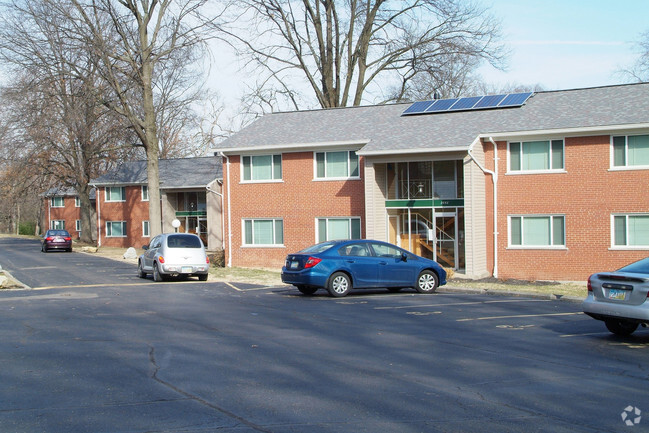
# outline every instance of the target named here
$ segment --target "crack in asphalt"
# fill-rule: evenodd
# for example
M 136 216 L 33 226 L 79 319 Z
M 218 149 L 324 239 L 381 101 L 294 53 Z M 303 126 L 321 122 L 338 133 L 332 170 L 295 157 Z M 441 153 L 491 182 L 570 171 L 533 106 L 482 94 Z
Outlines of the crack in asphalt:
M 195 401 L 200 404 L 215 410 L 253 429 L 253 430 L 265 433 L 272 433 L 272 431 L 264 428 L 230 411 L 212 403 L 200 397 L 190 393 L 158 377 L 158 373 L 161 367 L 157 365 L 155 353 L 155 347 L 149 345 L 149 360 L 154 369 L 153 373 L 151 377 L 160 384 L 189 399 Z

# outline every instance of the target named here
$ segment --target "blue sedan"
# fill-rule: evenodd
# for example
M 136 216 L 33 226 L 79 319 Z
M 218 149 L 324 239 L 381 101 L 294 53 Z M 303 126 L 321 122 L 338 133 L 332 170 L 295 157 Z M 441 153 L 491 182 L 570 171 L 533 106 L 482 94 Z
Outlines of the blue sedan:
M 340 297 L 347 295 L 352 288 L 387 288 L 391 291 L 397 291 L 405 287 L 413 287 L 420 293 L 433 293 L 441 285 L 446 284 L 446 272 L 437 262 L 418 256 L 389 243 L 370 240 L 345 240 L 341 241 L 328 241 L 311 246 L 297 253 L 288 255 L 281 276 L 284 283 L 295 285 L 301 293 L 311 295 L 321 288 L 326 288 L 331 296 Z

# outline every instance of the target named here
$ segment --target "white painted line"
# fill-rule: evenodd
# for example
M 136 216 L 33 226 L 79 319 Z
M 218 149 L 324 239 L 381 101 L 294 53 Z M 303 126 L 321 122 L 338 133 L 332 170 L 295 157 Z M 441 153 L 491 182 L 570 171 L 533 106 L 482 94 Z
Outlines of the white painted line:
M 458 319 L 455 321 L 462 322 L 468 321 L 491 320 L 499 319 L 520 318 L 540 317 L 559 316 L 580 315 L 585 314 L 582 312 L 575 312 L 571 313 L 558 313 L 538 314 L 520 315 L 500 316 L 482 317 L 476 318 L 472 318 Z

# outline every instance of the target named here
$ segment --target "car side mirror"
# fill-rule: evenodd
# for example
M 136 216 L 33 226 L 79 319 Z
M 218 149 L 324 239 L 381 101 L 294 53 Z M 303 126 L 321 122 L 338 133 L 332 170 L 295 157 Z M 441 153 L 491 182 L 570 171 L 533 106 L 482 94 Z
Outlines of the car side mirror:
M 405 262 L 407 262 L 408 258 L 407 254 L 406 253 L 402 253 L 401 256 L 401 260 Z
M 142 249 L 146 251 L 147 250 L 149 249 L 148 245 L 144 245 L 143 244 Z

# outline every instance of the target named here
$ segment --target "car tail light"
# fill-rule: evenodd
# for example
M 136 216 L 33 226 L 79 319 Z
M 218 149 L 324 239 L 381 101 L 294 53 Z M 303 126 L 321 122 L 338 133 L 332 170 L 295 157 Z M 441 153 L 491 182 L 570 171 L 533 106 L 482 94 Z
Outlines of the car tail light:
M 64 237 L 64 240 L 67 241 L 71 241 L 71 237 Z
M 53 239 L 53 237 L 48 237 L 44 240 L 48 241 L 52 241 Z
M 306 262 L 304 268 L 307 269 L 315 266 L 323 260 L 320 258 L 313 257 L 309 257 Z
M 208 264 L 209 266 L 210 262 L 209 256 L 206 256 L 206 264 Z
M 589 276 L 587 283 L 587 286 L 588 292 L 592 292 L 593 291 L 592 284 L 591 280 L 592 276 Z
M 165 263 L 164 257 L 163 256 L 159 256 L 158 258 L 158 262 L 161 263 Z

